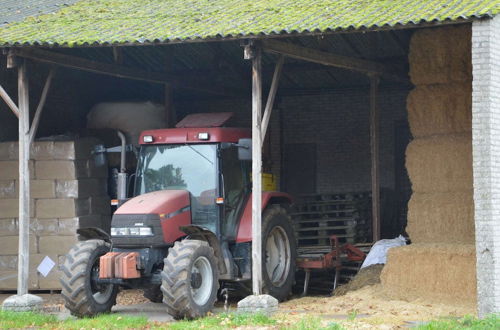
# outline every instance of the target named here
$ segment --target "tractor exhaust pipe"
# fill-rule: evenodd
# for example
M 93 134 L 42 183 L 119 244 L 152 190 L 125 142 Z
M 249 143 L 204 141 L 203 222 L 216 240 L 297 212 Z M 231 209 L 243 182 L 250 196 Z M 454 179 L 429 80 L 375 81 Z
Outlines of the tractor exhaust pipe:
M 116 131 L 121 141 L 121 150 L 120 171 L 117 177 L 117 197 L 119 204 L 126 200 L 128 195 L 127 192 L 127 185 L 126 160 L 126 136 L 120 131 Z

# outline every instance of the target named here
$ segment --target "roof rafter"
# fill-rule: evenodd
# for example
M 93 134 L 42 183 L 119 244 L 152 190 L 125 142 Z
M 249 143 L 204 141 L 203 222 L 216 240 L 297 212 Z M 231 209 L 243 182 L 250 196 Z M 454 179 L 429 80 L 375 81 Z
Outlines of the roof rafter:
M 62 54 L 49 51 L 43 49 L 23 48 L 13 48 L 10 50 L 13 55 L 33 60 L 70 68 L 127 79 L 151 82 L 162 84 L 169 83 L 179 88 L 195 90 L 218 95 L 238 95 L 242 93 L 238 90 L 217 87 L 212 84 L 208 85 L 198 81 L 187 81 L 180 77 L 174 76 L 164 72 L 160 72 L 146 71 L 117 64 L 106 63 L 90 60 L 75 56 Z
M 401 81 L 407 81 L 407 75 L 399 72 L 391 67 L 377 62 L 338 55 L 309 48 L 304 47 L 289 43 L 273 40 L 263 40 L 261 43 L 263 50 L 268 52 L 282 54 L 292 58 L 321 64 L 360 72 L 368 74 L 375 74 L 392 80 Z

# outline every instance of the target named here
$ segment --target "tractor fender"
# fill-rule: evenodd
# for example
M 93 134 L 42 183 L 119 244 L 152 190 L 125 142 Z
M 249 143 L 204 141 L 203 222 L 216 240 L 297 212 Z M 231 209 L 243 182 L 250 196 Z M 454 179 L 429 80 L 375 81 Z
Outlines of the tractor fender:
M 236 243 L 240 243 L 251 242 L 252 238 L 252 198 L 251 194 L 247 201 L 240 222 L 236 239 Z M 274 204 L 278 204 L 284 206 L 289 205 L 293 203 L 294 199 L 291 195 L 283 192 L 262 192 L 262 210 L 265 210 L 268 205 Z
M 103 240 L 106 242 L 111 243 L 111 238 L 110 234 L 99 228 L 95 227 L 88 227 L 86 228 L 80 228 L 76 231 L 79 236 L 79 240 L 81 241 L 93 239 L 98 239 Z
M 181 231 L 188 235 L 185 239 L 194 239 L 206 241 L 213 250 L 218 262 L 218 268 L 220 276 L 223 277 L 227 274 L 230 266 L 226 261 L 225 254 L 222 249 L 219 240 L 215 234 L 211 231 L 205 228 L 198 226 L 194 225 L 180 226 L 179 228 Z

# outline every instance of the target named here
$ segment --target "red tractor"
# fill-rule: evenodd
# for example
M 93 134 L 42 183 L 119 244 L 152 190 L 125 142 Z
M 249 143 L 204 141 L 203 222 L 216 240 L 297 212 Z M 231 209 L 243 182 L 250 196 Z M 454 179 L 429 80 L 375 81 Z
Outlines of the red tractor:
M 204 128 L 195 120 L 193 124 L 178 128 L 144 131 L 141 136 L 133 197 L 121 203 L 112 218 L 111 235 L 98 228 L 79 229 L 78 234 L 86 239 L 76 244 L 69 252 L 62 267 L 62 292 L 66 306 L 72 314 L 81 317 L 109 312 L 114 304 L 119 289 L 143 289 L 145 296 L 154 302 L 163 302 L 168 312 L 176 318 L 193 318 L 202 316 L 212 309 L 220 289 L 249 287 L 251 282 L 251 135 L 248 129 L 217 127 L 206 122 Z M 263 192 L 262 239 L 263 291 L 282 301 L 289 296 L 295 277 L 296 241 L 287 208 L 292 199 L 288 194 L 277 192 Z

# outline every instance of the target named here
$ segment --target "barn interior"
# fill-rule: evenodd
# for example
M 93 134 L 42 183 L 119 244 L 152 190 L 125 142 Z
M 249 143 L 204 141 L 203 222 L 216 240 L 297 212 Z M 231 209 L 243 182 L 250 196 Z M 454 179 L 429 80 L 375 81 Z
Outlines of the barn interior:
M 361 244 L 372 242 L 372 164 L 370 120 L 371 77 L 361 72 L 286 57 L 283 67 L 263 152 L 263 171 L 272 175 L 272 182 L 276 188 L 298 197 L 292 216 L 298 234 L 299 246 L 326 246 L 329 236 L 335 234 L 344 242 Z M 57 68 L 47 98 L 35 140 L 99 138 L 108 147 L 119 145 L 119 139 L 108 131 L 88 128 L 90 110 L 101 103 L 129 103 L 131 107 L 145 107 L 150 102 L 164 109 L 162 122 L 172 128 L 177 121 L 191 113 L 234 112 L 228 126 L 251 127 L 251 61 L 244 60 L 241 40 L 218 41 L 131 46 L 91 45 L 87 47 L 41 49 L 37 48 L 19 49 L 28 60 L 30 104 L 37 105 L 51 67 Z M 445 90 L 424 91 L 421 96 L 409 92 L 418 84 L 432 87 L 436 80 L 409 78 L 408 72 L 412 73 L 410 60 L 429 59 L 432 50 L 412 57 L 409 48 L 415 34 L 419 36 L 413 49 L 438 47 L 448 33 L 470 33 L 470 25 L 444 28 L 442 36 L 422 36 L 421 30 L 408 29 L 282 37 L 277 40 L 322 52 L 380 63 L 402 73 L 398 79 L 381 76 L 375 101 L 379 110 L 378 131 L 381 238 L 394 238 L 402 233 L 413 241 L 426 243 L 442 241 L 441 233 L 426 229 L 429 224 L 415 222 L 407 228 L 408 207 L 412 192 L 423 192 L 412 201 L 414 212 L 428 212 L 415 217 L 429 219 L 429 200 L 435 200 L 426 188 L 438 184 L 427 177 L 419 188 L 417 179 L 410 182 L 407 170 L 432 172 L 425 159 L 416 165 L 420 158 L 408 160 L 409 152 L 424 154 L 431 143 L 436 153 L 452 152 L 456 156 L 462 153 L 462 146 L 470 142 L 466 136 L 455 136 L 463 131 L 470 132 L 467 115 L 448 132 L 455 135 L 444 138 L 440 129 L 444 125 L 442 117 L 423 120 L 427 113 L 413 113 L 413 123 L 407 120 L 412 114 L 409 102 L 423 102 L 430 93 L 441 95 Z M 0 141 L 17 141 L 17 119 L 3 102 L 0 106 Z M 6 69 L 7 53 L 1 57 L 0 81 L 14 101 L 17 94 L 17 71 Z M 61 223 L 59 218 L 55 227 L 33 232 L 35 255 L 55 254 L 59 259 L 58 251 L 41 249 L 43 237 L 60 235 Z M 270 87 L 275 66 L 279 58 L 276 54 L 263 52 L 263 81 L 264 101 Z M 39 278 L 35 273 L 30 281 L 30 289 L 58 289 L 58 282 Z M 3 220 L 2 231 L 14 237 L 16 210 Z M 96 63 L 103 63 L 117 70 L 110 74 L 103 74 Z M 460 46 L 470 53 L 470 43 L 437 50 L 446 54 Z M 14 184 L 0 191 L 12 203 Z M 93 70 L 76 69 L 80 60 L 95 66 Z M 470 78 L 465 72 L 463 77 L 449 79 L 451 85 L 465 79 L 470 85 Z M 463 193 L 458 186 L 455 197 L 467 201 L 470 196 Z M 137 112 L 127 119 L 129 124 L 136 122 L 142 115 Z M 109 189 L 102 195 L 107 201 L 117 196 Z M 450 190 L 437 188 L 431 193 L 447 194 Z M 33 217 L 43 226 L 45 220 L 35 213 Z M 36 162 L 48 157 L 33 158 L 36 174 L 38 168 Z M 10 284 L 4 281 L 0 289 L 12 289 Z M 139 70 L 140 78 L 128 79 Z M 420 139 L 409 148 L 413 136 Z M 441 86 L 449 80 L 437 79 Z M 442 104 L 454 97 L 446 95 Z M 425 73 L 425 64 L 417 68 Z M 108 220 L 102 210 L 102 222 Z M 129 167 L 133 171 L 134 162 L 130 160 Z M 440 140 L 429 143 L 428 137 Z M 432 132 L 432 123 L 436 123 L 436 130 Z M 465 221 L 473 222 L 472 214 Z M 72 244 L 71 239 L 63 244 Z

